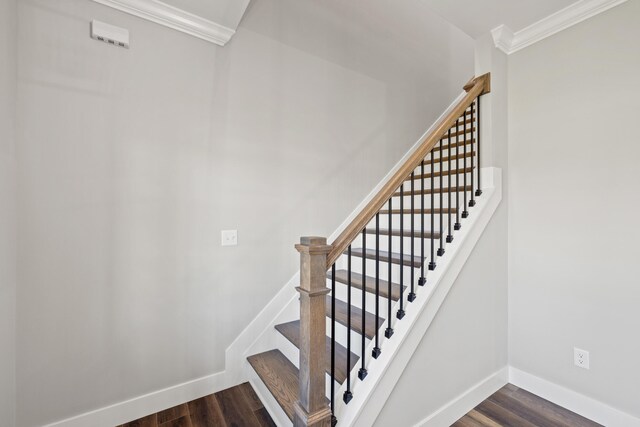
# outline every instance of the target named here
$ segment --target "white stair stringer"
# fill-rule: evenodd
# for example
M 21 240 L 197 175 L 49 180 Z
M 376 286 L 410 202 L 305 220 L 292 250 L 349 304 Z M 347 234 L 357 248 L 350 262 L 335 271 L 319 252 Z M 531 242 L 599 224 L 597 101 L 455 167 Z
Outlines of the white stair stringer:
M 454 233 L 454 241 L 446 245 L 446 253 L 440 258 L 436 270 L 428 272 L 426 287 L 416 287 L 417 298 L 414 302 L 405 304 L 405 317 L 399 321 L 394 321 L 394 336 L 381 342 L 382 353 L 377 360 L 371 357 L 372 344 L 367 350 L 368 355 L 366 364 L 368 376 L 362 381 L 357 378 L 357 367 L 351 374 L 353 399 L 346 405 L 341 398 L 346 385 L 336 391 L 335 408 L 335 415 L 338 420 L 338 426 L 372 426 L 409 361 L 439 310 L 467 260 L 502 199 L 502 183 L 501 170 L 497 168 L 482 168 L 483 194 L 476 198 L 476 206 L 469 209 L 471 215 L 462 221 L 462 228 Z
M 454 241 L 447 244 L 444 256 L 439 257 L 436 270 L 427 272 L 427 284 L 423 287 L 415 286 L 417 298 L 413 303 L 404 302 L 405 317 L 400 321 L 394 316 L 399 306 L 399 302 L 393 302 L 393 316 L 391 320 L 394 333 L 390 339 L 384 338 L 385 321 L 380 330 L 378 342 L 383 352 L 377 360 L 370 356 L 374 346 L 373 340 L 367 342 L 365 354 L 365 365 L 369 375 L 363 380 L 358 379 L 357 373 L 362 364 L 361 359 L 350 374 L 353 397 L 349 404 L 344 404 L 342 396 L 346 388 L 346 382 L 335 390 L 335 415 L 338 420 L 338 426 L 368 426 L 372 425 L 445 299 L 485 228 L 488 224 L 502 198 L 501 170 L 496 168 L 482 168 L 483 194 L 476 198 L 476 206 L 469 208 L 470 216 L 461 220 L 462 228 L 454 233 Z M 264 331 L 244 353 L 243 378 L 250 380 L 268 411 L 278 426 L 291 426 L 290 422 L 276 401 L 244 358 L 249 355 L 276 348 L 281 351 L 298 367 L 297 350 L 273 327 L 277 324 L 299 319 L 299 300 L 294 296 L 267 325 L 262 325 Z M 352 338 L 353 351 L 359 354 L 360 340 Z M 381 308 L 381 314 L 386 314 L 386 302 Z M 345 344 L 343 337 L 338 336 L 336 341 Z M 330 326 L 327 322 L 327 333 Z

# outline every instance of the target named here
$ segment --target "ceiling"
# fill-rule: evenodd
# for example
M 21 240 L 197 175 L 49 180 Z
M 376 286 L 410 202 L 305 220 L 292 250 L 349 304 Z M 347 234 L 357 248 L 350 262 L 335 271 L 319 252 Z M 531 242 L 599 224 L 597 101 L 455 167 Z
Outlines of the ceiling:
M 234 30 L 236 29 L 250 1 L 251 0 L 161 0 L 166 4 L 196 15 Z
M 473 38 L 489 33 L 493 29 L 503 24 L 516 32 L 576 2 L 578 0 L 420 0 L 423 4 L 446 20 L 459 28 Z M 197 15 L 232 29 L 236 29 L 250 0 L 162 0 L 167 4 Z M 402 0 L 395 2 L 393 7 L 409 9 L 417 7 L 414 1 Z M 364 13 L 371 13 L 375 6 L 369 5 Z M 385 7 L 381 6 L 381 12 L 385 12 Z
M 497 27 L 504 24 L 514 32 L 518 31 L 576 2 L 578 0 L 423 0 L 427 6 L 442 17 L 456 26 L 473 38 L 477 38 Z

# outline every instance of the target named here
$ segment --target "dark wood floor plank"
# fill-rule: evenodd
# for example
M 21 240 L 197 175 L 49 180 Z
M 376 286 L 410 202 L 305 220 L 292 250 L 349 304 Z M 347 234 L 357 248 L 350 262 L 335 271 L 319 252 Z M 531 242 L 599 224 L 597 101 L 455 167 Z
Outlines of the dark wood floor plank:
M 123 427 L 157 427 L 157 414 L 152 414 L 142 418 L 123 424 Z
M 483 427 L 500 427 L 502 425 L 475 410 L 471 410 L 468 415 L 469 419 L 474 422 Z
M 162 424 L 175 419 L 188 415 L 188 411 L 187 404 L 182 404 L 171 408 L 161 411 L 157 413 L 157 423 Z
M 254 412 L 264 407 L 263 403 L 260 400 L 249 382 L 245 382 L 237 386 L 243 391 L 247 403 L 249 408 Z
M 294 404 L 298 399 L 299 393 L 298 374 L 298 370 L 279 350 L 273 350 L 248 357 L 248 361 L 287 415 L 292 421 L 293 417 Z
M 379 291 L 379 295 L 384 298 L 389 298 L 389 287 L 388 282 L 380 277 L 378 283 Z M 376 289 L 376 281 L 375 277 L 369 276 L 365 276 L 365 288 L 367 292 L 375 295 Z M 359 289 L 363 289 L 363 276 L 360 274 L 352 272 L 351 275 L 351 283 L 354 288 Z M 349 283 L 348 270 L 336 270 L 336 281 L 345 284 Z M 396 302 L 400 297 L 400 285 L 392 282 L 391 287 L 391 299 Z M 327 278 L 331 279 L 332 272 L 327 272 Z M 375 249 L 373 256 L 375 260 Z M 384 261 L 381 257 L 380 261 Z M 402 288 L 406 289 L 406 285 Z
M 499 392 L 498 392 L 488 398 L 488 400 L 531 422 L 538 427 L 556 427 L 558 424 L 549 419 L 545 414 L 529 407 L 511 398 L 505 396 Z
M 346 380 L 347 373 L 353 369 L 360 358 L 352 352 L 350 360 L 351 364 L 349 369 L 347 372 L 347 349 L 338 343 L 335 343 L 335 380 L 341 384 Z M 300 321 L 294 321 L 274 326 L 277 330 L 297 347 L 299 348 L 300 332 Z M 326 372 L 331 375 L 331 340 L 328 336 L 325 341 L 326 361 Z
M 484 401 L 474 409 L 487 417 L 505 427 L 538 427 L 532 423 L 521 417 L 489 400 Z
M 344 326 L 348 326 L 348 305 L 344 302 L 336 299 L 336 321 Z M 362 335 L 362 310 L 352 305 L 351 310 L 351 330 L 352 330 Z M 375 336 L 375 315 L 366 311 L 365 318 L 365 336 L 370 339 Z M 327 295 L 326 308 L 327 317 L 331 317 L 331 297 Z M 379 326 L 382 326 L 384 319 L 379 318 Z
M 572 412 L 525 390 L 514 387 L 500 389 L 492 398 L 495 400 L 502 399 L 510 399 L 512 407 L 524 412 L 534 412 L 539 413 L 544 417 L 546 424 L 541 423 L 541 425 L 548 425 L 555 426 L 560 425 L 572 427 L 602 427 L 601 425 Z
M 214 426 L 227 427 L 227 426 L 217 401 L 214 397 L 214 395 L 209 395 L 202 398 L 189 402 L 188 406 L 192 427 L 203 427 Z
M 455 423 L 454 427 L 603 427 L 598 424 L 529 392 L 511 384 L 507 384 Z
M 263 407 L 263 408 L 259 409 L 256 411 L 254 411 L 254 415 L 258 421 L 261 427 L 277 427 L 275 423 L 269 414 L 267 410 Z
M 226 423 L 230 427 L 234 426 L 251 427 L 260 427 L 252 411 L 247 410 L 248 406 L 243 390 L 238 387 L 232 387 L 217 393 L 214 396 L 218 403 Z
M 190 419 L 189 415 L 186 415 L 179 418 L 174 419 L 170 421 L 160 424 L 158 424 L 158 427 L 193 427 L 191 422 Z
M 276 426 L 249 383 L 244 383 L 215 394 L 209 395 L 184 404 L 173 407 L 123 425 L 118 427 L 255 427 Z M 222 394 L 222 403 L 224 411 L 217 396 Z
M 454 427 L 485 427 L 483 424 L 475 420 L 468 415 L 466 415 L 457 421 L 451 426 Z

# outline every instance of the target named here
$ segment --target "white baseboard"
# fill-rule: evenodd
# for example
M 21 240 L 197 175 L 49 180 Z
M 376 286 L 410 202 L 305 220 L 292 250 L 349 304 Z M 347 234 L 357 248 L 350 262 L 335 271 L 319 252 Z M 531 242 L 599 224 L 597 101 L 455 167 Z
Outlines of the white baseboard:
M 473 386 L 459 396 L 449 402 L 432 414 L 417 423 L 414 427 L 448 427 L 470 411 L 483 401 L 502 387 L 507 384 L 508 372 L 508 367 L 504 367 Z
M 621 411 L 606 404 L 559 385 L 513 367 L 509 367 L 509 382 L 514 385 L 528 391 L 593 421 L 608 427 L 640 427 L 640 419 Z
M 174 406 L 183 403 L 223 390 L 229 386 L 225 380 L 225 371 L 193 380 L 127 400 L 60 421 L 49 424 L 44 427 L 112 427 Z

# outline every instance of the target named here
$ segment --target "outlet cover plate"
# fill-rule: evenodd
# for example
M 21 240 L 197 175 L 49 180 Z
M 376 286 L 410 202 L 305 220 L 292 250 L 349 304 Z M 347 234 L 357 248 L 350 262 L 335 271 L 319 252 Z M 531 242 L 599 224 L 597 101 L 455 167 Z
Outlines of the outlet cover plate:
M 574 364 L 579 367 L 585 369 L 590 369 L 589 351 L 588 353 L 588 351 L 577 348 L 574 347 Z

